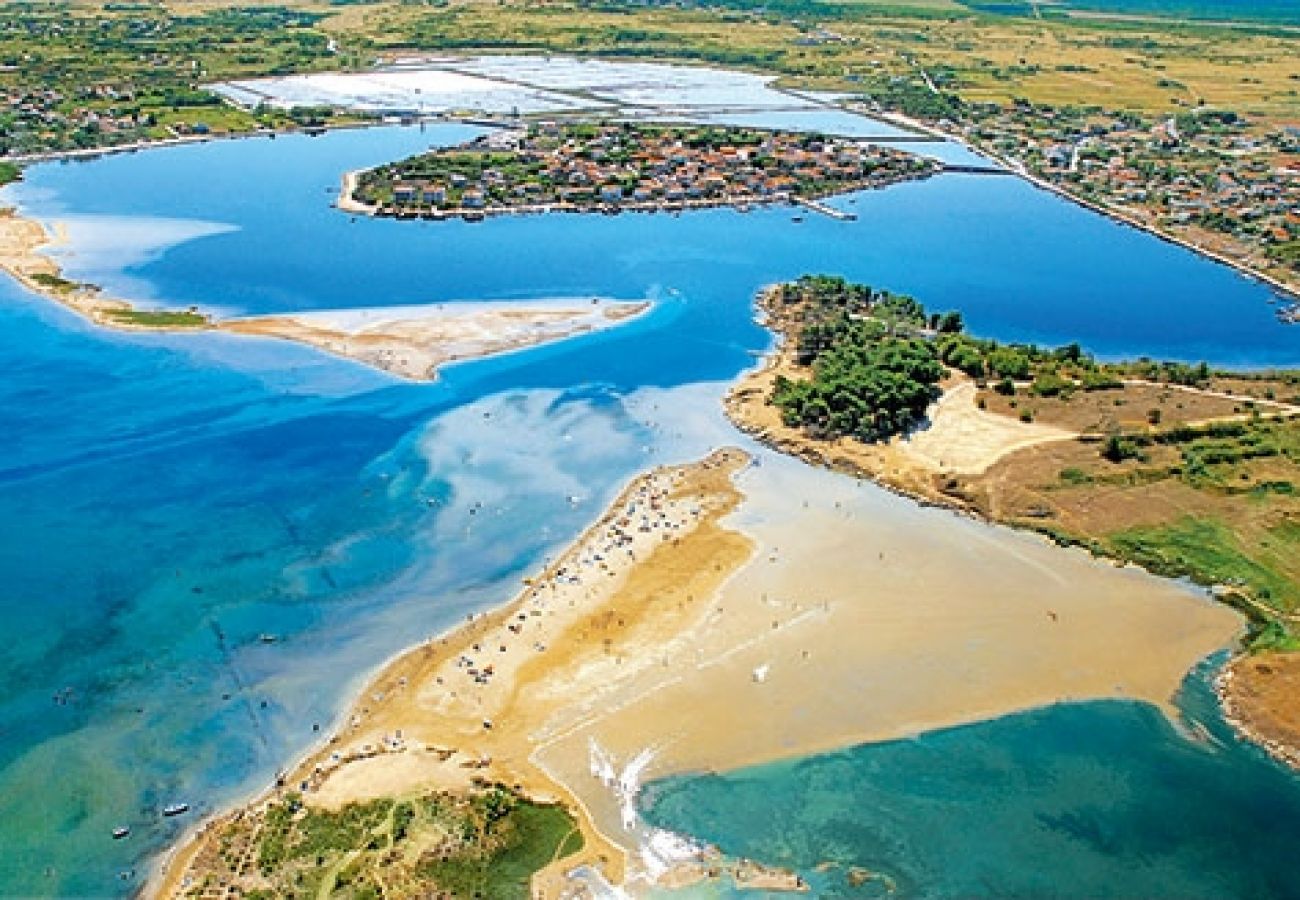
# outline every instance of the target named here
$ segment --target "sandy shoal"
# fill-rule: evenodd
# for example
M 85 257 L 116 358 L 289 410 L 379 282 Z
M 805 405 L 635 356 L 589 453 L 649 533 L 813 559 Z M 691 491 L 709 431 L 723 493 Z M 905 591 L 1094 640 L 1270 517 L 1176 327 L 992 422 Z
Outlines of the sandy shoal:
M 307 802 L 326 806 L 434 787 L 460 787 L 476 776 L 510 783 L 539 798 L 561 798 L 578 809 L 588 844 L 581 857 L 541 873 L 533 887 L 542 896 L 559 896 L 570 887 L 563 873 L 583 862 L 638 891 L 656 874 L 672 879 L 699 862 L 657 852 L 656 833 L 628 811 L 642 780 L 680 772 L 721 770 L 978 720 L 1061 701 L 1116 697 L 1149 701 L 1166 709 L 1186 672 L 1205 655 L 1232 642 L 1242 625 L 1237 613 L 1181 586 L 1055 547 L 1038 538 L 916 505 L 867 483 L 762 450 L 752 468 L 738 451 L 721 451 L 704 464 L 655 471 L 634 482 L 604 517 L 506 608 L 399 658 L 368 685 L 339 735 L 289 777 L 289 788 L 305 787 Z M 168 885 L 172 889 L 200 850 L 174 862 Z
M 599 300 L 558 300 L 535 303 L 459 303 L 401 307 L 322 311 L 226 319 L 216 328 L 233 333 L 292 340 L 409 380 L 434 380 L 440 367 L 452 362 L 504 353 L 607 328 L 647 311 L 649 303 Z
M 919 507 L 866 483 L 763 454 L 764 465 L 740 478 L 747 499 L 730 521 L 758 544 L 758 551 L 711 600 L 705 622 L 655 649 L 663 674 L 608 693 L 568 727 L 553 727 L 535 755 L 554 777 L 579 795 L 605 833 L 632 844 L 638 835 L 620 827 L 620 811 L 603 785 L 587 772 L 590 740 L 623 761 L 649 747 L 656 752 L 643 777 L 719 770 L 894 738 L 1068 700 L 1119 698 L 1143 700 L 1171 711 L 1171 700 L 1189 669 L 1206 655 L 1233 642 L 1243 623 L 1238 614 L 1197 591 L 1051 545 L 1038 537 Z
M 63 241 L 65 237 L 57 225 L 53 236 L 38 222 L 21 216 L 13 208 L 0 208 L 0 268 L 29 290 L 63 305 L 100 326 L 122 330 L 178 330 L 173 327 L 158 327 L 136 324 L 120 318 L 120 314 L 135 309 L 129 301 L 103 295 L 96 286 L 69 282 L 63 286 L 53 286 L 42 278 L 61 278 L 61 271 L 57 263 L 42 251 Z M 181 330 L 196 330 L 192 326 Z

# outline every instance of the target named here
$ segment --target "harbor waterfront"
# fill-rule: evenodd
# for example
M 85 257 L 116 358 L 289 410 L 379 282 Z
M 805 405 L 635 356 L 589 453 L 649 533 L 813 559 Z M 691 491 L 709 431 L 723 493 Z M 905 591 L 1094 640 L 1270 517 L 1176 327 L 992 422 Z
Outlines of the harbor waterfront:
M 330 206 L 341 173 L 472 136 L 473 129 L 440 125 L 208 144 L 34 168 L 7 195 L 27 216 L 66 226 L 67 242 L 53 250 L 67 275 L 120 296 L 231 315 L 445 302 L 595 296 L 654 303 L 643 317 L 593 335 L 448 369 L 437 385 L 410 385 L 284 342 L 230 335 L 108 335 L 6 283 L 0 295 L 8 378 L 0 402 L 17 437 L 0 454 L 0 518 L 5 616 L 26 639 L 0 650 L 0 797 L 0 892 L 26 895 L 127 894 L 140 887 L 150 861 L 192 821 L 256 790 L 324 733 L 368 672 L 396 652 L 511 597 L 522 577 L 578 534 L 634 473 L 739 440 L 721 418 L 720 397 L 769 339 L 752 321 L 755 288 L 811 269 L 835 271 L 924 297 L 933 308 L 961 308 L 975 333 L 1053 343 L 1075 340 L 1104 356 L 1149 355 L 1226 364 L 1287 365 L 1300 359 L 1300 334 L 1273 319 L 1264 287 L 1009 178 L 949 175 L 831 201 L 858 214 L 854 223 L 812 216 L 796 224 L 787 208 L 591 218 L 554 216 L 431 225 L 354 219 Z M 897 498 L 881 503 L 881 516 L 919 514 Z M 950 515 L 926 510 L 932 529 L 947 530 Z M 162 808 L 181 801 L 190 812 L 164 818 Z M 195 221 L 224 226 L 195 237 Z M 133 828 L 127 841 L 110 836 L 123 823 Z

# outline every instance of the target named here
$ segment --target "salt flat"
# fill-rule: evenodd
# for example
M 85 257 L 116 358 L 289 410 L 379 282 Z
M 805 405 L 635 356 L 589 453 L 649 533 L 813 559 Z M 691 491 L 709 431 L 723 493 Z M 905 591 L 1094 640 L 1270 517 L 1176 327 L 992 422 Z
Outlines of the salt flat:
M 518 57 L 415 58 L 388 69 L 361 73 L 330 73 L 232 81 L 211 86 L 216 92 L 245 107 L 263 103 L 282 108 L 309 105 L 326 105 L 364 111 L 437 113 L 468 109 L 488 114 L 560 112 L 611 107 L 621 112 L 750 110 L 816 110 L 822 105 L 808 95 L 789 94 L 773 87 L 774 77 L 700 67 L 563 58 L 522 56 Z

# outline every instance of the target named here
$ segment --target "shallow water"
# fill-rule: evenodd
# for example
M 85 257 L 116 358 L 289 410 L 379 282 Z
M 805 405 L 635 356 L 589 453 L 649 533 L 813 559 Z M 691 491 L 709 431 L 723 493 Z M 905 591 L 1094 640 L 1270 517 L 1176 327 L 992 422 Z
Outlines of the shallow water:
M 986 722 L 733 773 L 668 779 L 646 789 L 645 808 L 653 823 L 710 840 L 727 853 L 798 870 L 818 897 L 982 897 L 1199 898 L 1296 896 L 1291 850 L 1300 836 L 1300 783 L 1253 748 L 1238 743 L 1216 709 L 1206 664 L 1188 679 L 1180 703 L 1187 720 L 1181 733 L 1158 710 L 1145 704 L 1117 700 L 1052 706 Z M 730 884 L 712 884 L 662 897 L 740 897 Z
M 436 385 L 407 385 L 291 344 L 232 336 L 108 335 L 7 282 L 0 283 L 0 425 L 0 612 L 13 638 L 0 647 L 0 893 L 24 895 L 123 894 L 139 883 L 147 860 L 187 823 L 158 816 L 161 805 L 183 799 L 202 814 L 257 786 L 325 729 L 351 686 L 389 654 L 513 593 L 520 576 L 578 533 L 629 476 L 652 462 L 689 458 L 719 438 L 718 397 L 769 339 L 750 319 L 757 286 L 812 270 L 835 271 L 917 295 L 934 308 L 960 307 L 979 333 L 1048 341 L 1078 340 L 1100 352 L 1296 364 L 1300 334 L 1274 322 L 1264 289 L 1228 271 L 1006 178 L 948 176 L 842 200 L 861 215 L 855 224 L 810 216 L 796 225 L 787 211 L 501 219 L 478 225 L 357 221 L 328 207 L 340 173 L 473 133 L 450 125 L 209 144 L 35 168 L 8 195 L 45 220 L 71 219 L 70 242 L 58 251 L 69 274 L 133 296 L 224 311 L 258 312 L 482 299 L 596 295 L 657 301 L 651 314 L 607 332 L 496 359 L 450 367 Z M 131 824 L 130 840 L 110 840 L 115 825 Z

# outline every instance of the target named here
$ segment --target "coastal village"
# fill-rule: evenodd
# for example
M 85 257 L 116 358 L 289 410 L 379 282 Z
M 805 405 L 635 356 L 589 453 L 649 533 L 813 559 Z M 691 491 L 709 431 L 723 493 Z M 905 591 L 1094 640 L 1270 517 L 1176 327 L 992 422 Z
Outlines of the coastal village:
M 938 163 L 850 139 L 732 127 L 647 126 L 624 123 L 572 124 L 541 122 L 518 130 L 501 130 L 456 147 L 434 151 L 360 173 L 340 206 L 388 216 L 479 219 L 494 212 L 665 210 L 797 201 L 810 205 L 819 197 L 925 177 L 939 170 Z
M 1049 106 L 1020 102 L 1007 107 L 985 106 L 956 123 L 947 120 L 940 125 L 1024 172 L 1104 211 L 1170 236 L 1230 262 L 1269 276 L 1295 293 L 1300 291 L 1300 123 L 1263 128 L 1232 111 L 1198 108 L 1159 118 L 1095 108 Z M 1278 316 L 1287 321 L 1300 321 L 1300 305 L 1293 303 L 1280 307 Z

